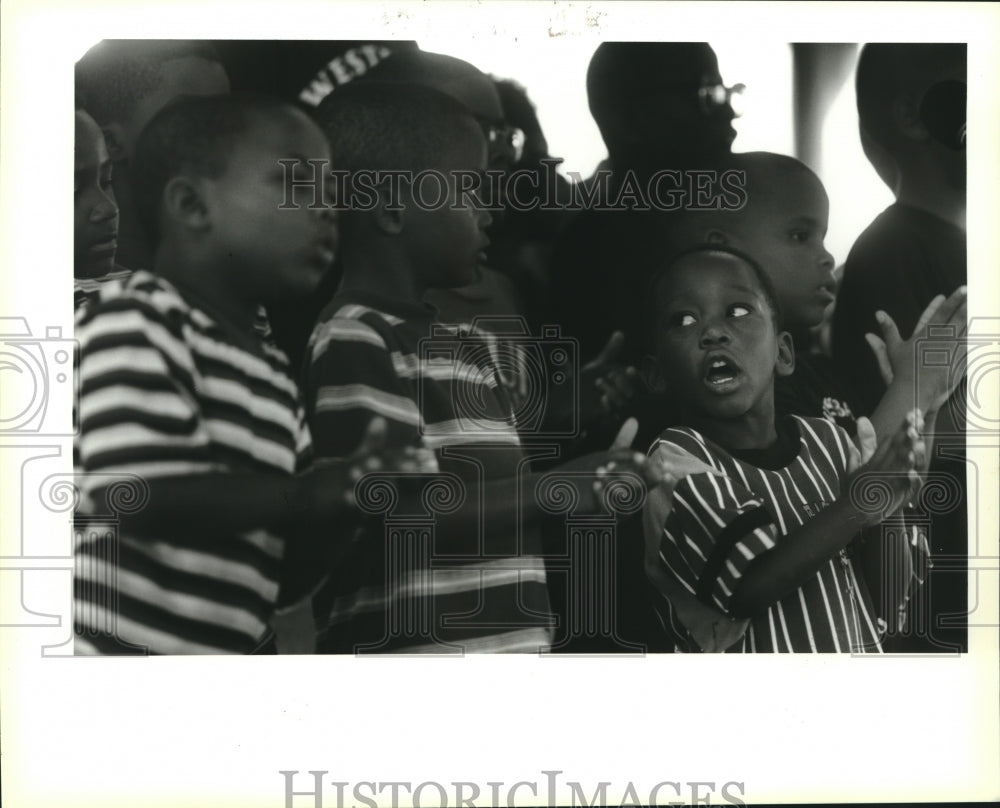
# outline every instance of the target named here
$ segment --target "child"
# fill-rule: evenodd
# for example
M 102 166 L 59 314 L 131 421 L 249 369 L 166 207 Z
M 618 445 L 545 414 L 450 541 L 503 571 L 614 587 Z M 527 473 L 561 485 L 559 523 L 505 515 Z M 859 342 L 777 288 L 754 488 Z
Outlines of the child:
M 163 107 L 182 96 L 209 96 L 229 93 L 229 81 L 216 50 L 209 42 L 190 40 L 105 40 L 92 47 L 77 64 L 75 73 L 78 94 L 104 134 L 114 169 L 112 173 L 113 190 L 119 207 L 119 223 L 117 259 L 123 271 L 150 267 L 152 247 L 139 219 L 133 188 L 131 162 L 137 137 L 147 123 Z M 274 341 L 268 313 L 261 306 L 253 326 L 264 340 L 273 345 Z
M 693 211 L 683 214 L 674 227 L 673 241 L 677 246 L 702 241 L 730 244 L 748 253 L 761 264 L 774 288 L 796 351 L 794 373 L 777 378 L 775 386 L 776 408 L 779 415 L 791 414 L 825 418 L 842 427 L 853 437 L 856 433 L 855 407 L 857 400 L 853 385 L 847 383 L 829 357 L 809 350 L 810 332 L 820 324 L 833 297 L 833 259 L 823 244 L 828 222 L 829 202 L 822 184 L 816 175 L 798 160 L 783 155 L 762 152 L 733 155 L 725 166 L 745 173 L 746 204 L 737 211 Z M 887 361 L 887 373 L 896 368 L 893 380 L 870 417 L 879 442 L 889 438 L 909 408 L 920 407 L 928 424 L 935 424 L 936 414 L 960 377 L 947 367 L 924 367 L 917 378 L 915 374 L 917 341 L 928 333 L 925 327 L 946 326 L 964 333 L 966 313 L 964 286 L 948 299 L 938 298 L 924 312 L 922 325 L 907 342 L 895 339 L 892 361 Z M 886 618 L 898 623 L 897 606 L 885 604 Z M 926 537 L 913 535 L 922 556 L 927 554 Z M 918 581 L 923 579 L 924 558 L 915 558 Z M 869 583 L 874 593 L 887 583 L 871 577 Z M 884 329 L 893 330 L 890 320 Z
M 871 452 L 865 423 L 865 465 L 859 469 L 857 452 L 844 431 L 822 418 L 775 418 L 774 385 L 776 377 L 790 374 L 795 366 L 791 338 L 780 327 L 780 306 L 766 274 L 751 257 L 725 246 L 703 246 L 681 253 L 654 276 L 650 297 L 649 335 L 660 385 L 669 384 L 680 405 L 683 425 L 666 430 L 650 450 L 653 457 L 668 456 L 679 447 L 711 466 L 715 473 L 694 473 L 678 483 L 668 515 L 655 493 L 646 500 L 647 544 L 656 549 L 646 556 L 673 585 L 664 607 L 664 627 L 678 634 L 679 650 L 880 652 L 880 631 L 865 584 L 848 549 L 856 533 L 897 510 L 907 500 L 925 453 L 918 412 Z M 866 498 L 851 486 L 863 471 L 875 474 L 886 501 L 877 513 L 859 508 Z
M 434 211 L 415 203 L 416 190 L 403 178 L 394 192 L 389 181 L 378 185 L 370 206 L 348 205 L 342 216 L 342 285 L 314 330 L 308 353 L 306 392 L 311 427 L 318 455 L 342 457 L 352 438 L 379 414 L 388 420 L 387 444 L 392 447 L 421 446 L 434 451 L 433 470 L 458 483 L 463 495 L 450 514 L 437 513 L 433 545 L 421 551 L 422 529 L 412 532 L 401 549 L 386 549 L 392 522 L 372 523 L 355 542 L 351 562 L 316 602 L 323 629 L 319 646 L 330 652 L 537 652 L 549 648 L 552 622 L 537 528 L 546 508 L 536 488 L 540 478 L 528 471 L 529 451 L 522 445 L 494 356 L 499 340 L 475 328 L 439 325 L 433 309 L 420 301 L 428 289 L 464 286 L 475 278 L 491 217 L 472 197 L 458 195 L 455 172 L 482 173 L 487 165 L 487 142 L 473 115 L 456 99 L 420 84 L 356 82 L 328 96 L 317 111 L 341 168 L 349 171 L 440 171 L 447 179 L 446 204 Z M 635 426 L 630 424 L 617 441 L 615 451 L 585 458 L 562 470 L 579 500 L 578 512 L 592 512 L 598 507 L 592 487 L 597 469 L 613 462 L 653 478 L 642 457 L 626 450 Z M 407 631 L 392 627 L 407 614 L 415 618 Z M 388 515 L 397 521 L 408 509 L 401 505 Z M 412 558 L 404 570 L 395 551 Z
M 74 307 L 77 308 L 96 293 L 102 283 L 126 277 L 129 272 L 115 266 L 118 228 L 118 210 L 112 186 L 112 166 L 101 130 L 87 112 L 77 108 L 75 126 L 74 220 Z
M 762 266 L 772 285 L 796 351 L 795 373 L 777 379 L 775 388 L 778 413 L 825 417 L 855 435 L 854 387 L 845 381 L 828 358 L 810 350 L 810 331 L 819 325 L 834 298 L 833 258 L 824 246 L 830 205 L 821 181 L 807 166 L 792 157 L 764 152 L 733 155 L 724 165 L 745 174 L 746 203 L 739 210 L 688 211 L 671 226 L 670 242 L 675 251 L 697 243 L 726 243 L 749 254 Z M 870 417 L 880 439 L 888 436 L 913 403 L 931 417 L 956 381 L 947 374 L 923 373 L 915 390 L 911 368 L 914 340 L 909 341 L 910 357 L 895 356 L 898 378 Z M 965 288 L 924 312 L 924 325 L 965 327 Z
M 329 147 L 322 133 L 303 112 L 276 102 L 221 97 L 181 100 L 159 112 L 140 137 L 131 163 L 136 201 L 154 248 L 153 272 L 137 270 L 126 281 L 109 284 L 77 316 L 81 382 L 79 454 L 84 473 L 79 520 L 106 515 L 116 483 L 147 493 L 145 505 L 121 515 L 120 536 L 83 531 L 76 546 L 75 617 L 77 653 L 242 653 L 268 646 L 286 541 L 295 529 L 329 530 L 345 514 L 342 493 L 348 469 L 334 463 L 296 477 L 310 455 L 310 438 L 299 397 L 284 356 L 255 335 L 252 325 L 258 305 L 313 289 L 332 261 L 337 235 L 330 209 L 282 209 L 284 178 L 279 160 L 297 156 L 329 161 Z M 308 545 L 289 542 L 288 551 L 308 554 Z M 362 451 L 373 449 L 374 431 Z

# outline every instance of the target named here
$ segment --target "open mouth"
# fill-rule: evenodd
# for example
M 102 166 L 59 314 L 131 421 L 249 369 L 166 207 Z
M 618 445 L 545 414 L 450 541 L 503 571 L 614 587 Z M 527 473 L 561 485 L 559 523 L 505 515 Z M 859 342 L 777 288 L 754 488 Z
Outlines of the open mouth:
M 739 367 L 733 362 L 725 357 L 713 357 L 708 361 L 704 376 L 704 380 L 711 388 L 725 388 L 736 381 L 740 373 Z

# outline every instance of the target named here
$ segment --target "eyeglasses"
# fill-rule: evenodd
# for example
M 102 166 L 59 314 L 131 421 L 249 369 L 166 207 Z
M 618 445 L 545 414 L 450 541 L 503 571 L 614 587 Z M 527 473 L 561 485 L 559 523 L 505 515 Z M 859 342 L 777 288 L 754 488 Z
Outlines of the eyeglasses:
M 520 162 L 524 152 L 525 138 L 524 132 L 520 128 L 509 126 L 501 126 L 491 122 L 480 119 L 480 123 L 487 141 L 489 158 L 491 163 L 498 159 L 502 159 L 510 165 L 515 165 Z
M 744 111 L 743 94 L 747 87 L 741 83 L 728 87 L 718 81 L 714 81 L 706 76 L 698 86 L 688 82 L 665 83 L 643 89 L 639 94 L 623 99 L 624 103 L 632 105 L 647 105 L 654 99 L 653 103 L 668 103 L 673 107 L 678 104 L 677 97 L 682 96 L 690 100 L 695 89 L 697 90 L 698 105 L 702 114 L 708 116 L 714 115 L 728 105 L 732 111 L 734 117 L 740 117 Z
M 731 108 L 735 117 L 740 117 L 743 112 L 743 94 L 747 88 L 741 83 L 728 87 L 721 83 L 703 84 L 698 91 L 699 103 L 704 114 L 711 114 L 728 104 Z

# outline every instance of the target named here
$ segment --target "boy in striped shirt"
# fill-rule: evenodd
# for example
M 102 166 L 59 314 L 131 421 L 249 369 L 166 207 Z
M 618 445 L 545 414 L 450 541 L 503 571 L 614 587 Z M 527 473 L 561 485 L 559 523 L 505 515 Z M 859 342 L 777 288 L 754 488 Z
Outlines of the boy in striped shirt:
M 861 456 L 841 427 L 821 418 L 775 418 L 774 378 L 793 372 L 794 355 L 791 337 L 781 329 L 778 301 L 767 275 L 751 257 L 725 246 L 701 246 L 681 253 L 654 277 L 650 297 L 649 338 L 656 351 L 653 375 L 662 386 L 668 381 L 683 413 L 683 426 L 666 430 L 651 448 L 652 457 L 667 456 L 681 448 L 708 465 L 713 471 L 688 475 L 674 488 L 672 504 L 654 490 L 646 501 L 647 572 L 663 595 L 659 609 L 664 629 L 676 638 L 678 651 L 880 652 L 881 629 L 852 551 L 856 534 L 899 509 L 906 502 L 924 464 L 923 421 L 916 410 L 877 448 L 871 426 L 864 418 L 859 423 L 863 449 Z M 875 507 L 862 508 L 876 490 L 886 499 Z
M 76 653 L 244 653 L 269 647 L 282 567 L 290 555 L 308 562 L 314 546 L 305 540 L 304 527 L 330 530 L 344 515 L 343 491 L 349 469 L 333 463 L 298 476 L 312 452 L 301 401 L 284 355 L 257 337 L 252 326 L 259 303 L 308 293 L 330 267 L 337 236 L 330 209 L 284 209 L 283 158 L 329 160 L 329 147 L 321 131 L 304 113 L 283 104 L 226 97 L 181 100 L 159 112 L 140 136 L 131 165 L 137 201 L 155 248 L 154 272 L 136 271 L 129 279 L 104 285 L 97 299 L 77 312 L 81 392 L 78 446 L 83 475 L 77 519 L 74 584 Z M 112 531 L 106 516 L 119 503 L 121 523 Z M 303 586 L 282 596 L 304 595 Z
M 824 244 L 829 215 L 829 201 L 821 180 L 801 161 L 785 155 L 763 152 L 735 154 L 719 166 L 744 172 L 746 202 L 739 210 L 693 211 L 682 214 L 672 224 L 669 240 L 679 248 L 705 242 L 724 243 L 742 250 L 760 262 L 774 288 L 783 316 L 783 327 L 790 332 L 796 349 L 794 373 L 775 379 L 775 405 L 777 414 L 823 417 L 844 428 L 853 439 L 856 435 L 856 421 L 851 402 L 859 401 L 847 380 L 842 378 L 828 357 L 810 348 L 814 333 L 829 313 L 834 290 L 833 259 Z M 935 332 L 965 334 L 967 289 L 960 287 L 947 300 L 939 295 L 924 311 L 909 340 L 902 340 L 888 315 L 880 322 L 885 340 L 868 335 L 881 361 L 887 389 L 869 417 L 878 440 L 889 439 L 909 408 L 919 407 L 931 428 L 925 436 L 929 458 L 933 456 L 932 437 L 938 412 L 963 376 L 951 362 L 934 367 L 917 361 L 916 350 L 919 342 Z M 881 615 L 895 625 L 895 634 L 903 630 L 909 598 L 928 573 L 929 549 L 924 528 L 917 529 L 920 520 L 910 520 L 911 548 L 870 543 L 863 558 L 868 584 Z M 887 581 L 881 576 L 881 553 L 890 549 L 912 556 L 913 578 L 909 581 Z
M 349 448 L 351 438 L 379 415 L 387 420 L 387 446 L 432 449 L 432 470 L 458 487 L 457 502 L 434 513 L 434 536 L 425 533 L 426 511 L 417 510 L 418 524 L 400 538 L 389 535 L 404 513 L 413 513 L 403 498 L 381 518 L 374 518 L 354 541 L 352 555 L 315 603 L 321 628 L 320 648 L 332 653 L 388 652 L 397 653 L 538 652 L 550 647 L 552 624 L 539 531 L 545 505 L 536 489 L 540 475 L 529 471 L 531 458 L 521 441 L 496 361 L 497 338 L 470 326 L 442 325 L 421 298 L 428 289 L 464 286 L 473 280 L 485 246 L 489 213 L 458 193 L 456 171 L 473 176 L 486 168 L 487 143 L 473 115 L 456 99 L 418 84 L 356 83 L 337 90 L 316 111 L 331 140 L 338 167 L 361 178 L 360 172 L 400 172 L 395 192 L 388 181 L 376 188 L 371 205 L 344 205 L 343 218 L 342 285 L 316 325 L 307 353 L 307 403 L 317 454 L 340 458 Z M 615 462 L 652 480 L 656 472 L 626 447 L 635 433 L 631 424 L 612 451 L 582 458 L 563 470 L 578 499 L 578 512 L 591 513 L 598 508 L 594 484 L 597 467 Z M 418 187 L 407 184 L 406 173 L 433 170 L 446 181 L 447 203 L 433 210 L 417 201 Z

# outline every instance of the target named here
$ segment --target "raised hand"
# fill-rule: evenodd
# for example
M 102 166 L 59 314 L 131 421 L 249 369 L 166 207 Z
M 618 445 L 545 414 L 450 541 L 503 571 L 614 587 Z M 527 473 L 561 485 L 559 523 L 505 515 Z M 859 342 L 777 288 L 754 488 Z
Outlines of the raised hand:
M 925 411 L 935 410 L 943 404 L 963 376 L 967 347 L 965 339 L 967 328 L 967 287 L 961 286 L 946 299 L 942 294 L 935 297 L 923 312 L 909 339 L 903 340 L 893 319 L 885 311 L 877 311 L 876 317 L 882 336 L 868 333 L 865 337 L 875 356 L 883 379 L 887 387 L 897 381 L 913 386 L 918 405 Z M 954 337 L 941 338 L 942 348 L 953 348 L 958 354 L 949 362 L 918 367 L 917 344 L 919 340 L 933 340 L 935 326 L 938 330 L 949 328 Z

